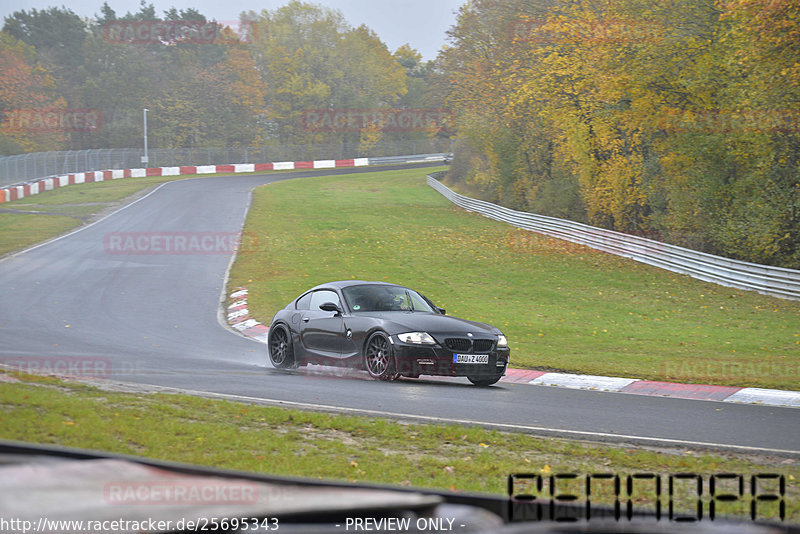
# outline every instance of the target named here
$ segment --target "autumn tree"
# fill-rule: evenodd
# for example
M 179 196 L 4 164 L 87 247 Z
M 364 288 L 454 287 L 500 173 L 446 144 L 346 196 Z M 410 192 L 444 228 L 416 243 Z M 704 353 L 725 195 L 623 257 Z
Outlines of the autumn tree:
M 600 226 L 658 237 L 704 250 L 750 260 L 790 266 L 800 266 L 798 251 L 798 92 L 798 4 L 793 0 L 755 1 L 678 0 L 656 3 L 639 0 L 522 1 L 476 0 L 463 7 L 441 60 L 449 81 L 448 101 L 453 105 L 469 162 L 455 161 L 462 179 L 485 191 L 486 196 L 509 205 L 554 215 L 566 212 Z
M 46 129 L 42 130 L 20 123 L 19 112 L 65 107 L 64 101 L 57 95 L 53 79 L 46 69 L 39 63 L 35 49 L 4 32 L 0 32 L 0 109 L 3 114 L 0 118 L 0 154 L 6 155 L 29 151 L 60 149 L 65 139 L 65 133 Z
M 280 143 L 348 142 L 355 147 L 361 140 L 361 131 L 315 131 L 306 126 L 304 119 L 311 110 L 393 107 L 407 90 L 405 72 L 375 33 L 365 26 L 351 28 L 339 11 L 312 4 L 293 1 L 272 12 L 265 10 L 260 14 L 253 51 L 256 64 L 266 88 L 266 102 L 269 131 Z
M 83 67 L 83 45 L 87 35 L 86 23 L 69 8 L 50 7 L 42 10 L 35 9 L 15 11 L 12 15 L 5 17 L 3 31 L 34 48 L 41 62 L 49 68 L 58 82 L 67 84 L 71 87 L 76 87 L 83 81 L 85 74 Z

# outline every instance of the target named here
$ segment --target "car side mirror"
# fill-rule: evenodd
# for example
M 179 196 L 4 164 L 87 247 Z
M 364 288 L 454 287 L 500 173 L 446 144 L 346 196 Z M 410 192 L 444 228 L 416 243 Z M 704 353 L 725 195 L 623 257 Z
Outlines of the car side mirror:
M 446 315 L 446 310 L 443 308 L 439 307 L 435 307 L 435 309 L 438 313 L 442 315 Z
M 327 302 L 320 305 L 319 307 L 322 311 L 331 312 L 335 312 L 337 316 L 342 314 L 342 310 L 340 306 L 332 302 Z

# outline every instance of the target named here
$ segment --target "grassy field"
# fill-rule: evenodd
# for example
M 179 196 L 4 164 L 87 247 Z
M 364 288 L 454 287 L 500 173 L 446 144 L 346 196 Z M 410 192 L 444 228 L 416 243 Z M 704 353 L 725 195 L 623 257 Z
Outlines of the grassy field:
M 794 462 L 777 458 L 751 458 L 729 454 L 714 455 L 688 450 L 648 450 L 582 443 L 452 425 L 405 424 L 388 420 L 299 411 L 169 394 L 137 394 L 114 392 L 58 379 L 0 372 L 0 438 L 77 447 L 271 474 L 449 490 L 480 492 L 505 495 L 507 475 L 514 473 L 565 474 L 615 473 L 622 477 L 643 472 L 660 474 L 665 485 L 668 475 L 689 472 L 699 474 L 708 482 L 710 475 L 722 472 L 742 474 L 748 482 L 752 474 L 773 473 L 784 475 L 787 484 L 786 521 L 800 522 L 800 490 L 796 481 L 800 471 Z M 692 489 L 676 492 L 677 509 L 689 509 L 693 504 Z M 637 499 L 637 505 L 652 510 L 655 494 L 647 485 Z M 778 518 L 777 507 L 762 503 L 758 518 Z M 593 503 L 613 503 L 612 492 L 593 493 Z M 738 506 L 729 505 L 726 513 L 747 514 L 746 499 Z M 582 495 L 580 486 L 571 490 Z M 761 493 L 772 491 L 765 485 Z
M 453 315 L 494 324 L 507 334 L 512 348 L 512 366 L 580 373 L 687 382 L 800 390 L 800 303 L 716 286 L 559 240 L 526 232 L 457 208 L 425 184 L 425 170 L 406 170 L 339 177 L 321 177 L 275 183 L 256 190 L 245 228 L 253 245 L 240 253 L 232 271 L 229 287 L 248 286 L 250 314 L 268 324 L 273 314 L 301 292 L 317 284 L 340 279 L 386 280 L 417 288 Z

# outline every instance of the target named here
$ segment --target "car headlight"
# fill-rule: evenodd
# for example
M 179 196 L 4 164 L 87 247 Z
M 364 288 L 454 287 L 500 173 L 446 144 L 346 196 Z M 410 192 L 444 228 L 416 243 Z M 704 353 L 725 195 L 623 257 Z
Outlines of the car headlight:
M 499 334 L 498 337 L 498 342 L 497 346 L 500 347 L 504 347 L 502 348 L 508 347 L 507 339 L 506 338 L 503 334 Z
M 428 333 L 424 332 L 410 332 L 406 333 L 398 334 L 397 336 L 399 340 L 405 343 L 416 344 L 436 344 L 436 341 Z

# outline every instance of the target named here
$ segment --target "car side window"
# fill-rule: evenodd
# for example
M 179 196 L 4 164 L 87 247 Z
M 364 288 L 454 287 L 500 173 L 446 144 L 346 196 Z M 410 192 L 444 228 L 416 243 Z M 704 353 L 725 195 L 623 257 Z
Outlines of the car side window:
M 311 296 L 309 309 L 313 311 L 318 311 L 320 310 L 319 306 L 326 303 L 331 302 L 340 306 L 341 306 L 340 300 L 336 292 L 328 290 L 320 290 L 312 293 Z
M 301 297 L 296 301 L 296 309 L 301 310 L 308 310 L 312 297 L 312 293 L 309 292 Z

